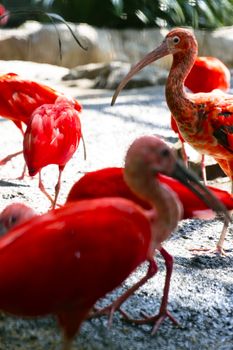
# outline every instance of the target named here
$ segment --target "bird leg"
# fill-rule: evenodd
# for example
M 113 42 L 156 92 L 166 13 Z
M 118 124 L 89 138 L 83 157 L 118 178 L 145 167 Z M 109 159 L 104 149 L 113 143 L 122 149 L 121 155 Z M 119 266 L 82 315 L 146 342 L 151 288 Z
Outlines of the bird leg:
M 193 252 L 195 255 L 195 251 L 197 253 L 202 252 L 217 253 L 221 255 L 226 256 L 227 255 L 223 248 L 224 241 L 227 234 L 227 230 L 229 225 L 229 220 L 225 218 L 223 228 L 218 241 L 215 248 L 190 248 L 189 250 Z
M 0 165 L 4 165 L 13 158 L 23 153 L 23 151 L 18 151 L 18 152 L 11 154 L 7 156 L 1 160 L 0 161 Z
M 23 137 L 24 137 L 24 132 L 22 124 L 22 122 L 17 120 L 15 120 L 13 121 L 17 128 L 19 128 L 20 132 L 21 132 Z
M 64 335 L 61 347 L 61 350 L 71 350 L 72 344 L 72 339 L 66 338 Z
M 48 198 L 52 205 L 53 207 L 54 201 L 48 192 L 46 191 L 42 181 L 41 174 L 41 172 L 39 172 L 39 185 L 38 183 L 39 188 L 44 195 Z
M 132 323 L 138 324 L 153 323 L 152 334 L 153 336 L 157 331 L 163 321 L 168 317 L 174 324 L 179 325 L 177 321 L 171 314 L 167 309 L 168 299 L 170 286 L 170 282 L 173 268 L 173 258 L 162 246 L 159 250 L 165 261 L 166 269 L 166 275 L 164 288 L 163 295 L 159 311 L 159 313 L 153 316 L 149 316 L 142 313 L 145 317 L 142 319 L 127 319 L 127 321 L 134 322 Z
M 197 253 L 204 252 L 217 253 L 221 255 L 226 256 L 227 255 L 223 248 L 224 241 L 227 234 L 227 230 L 229 225 L 229 220 L 225 218 L 223 228 L 218 241 L 215 248 L 190 248 L 189 250 L 193 252 L 194 254 Z M 231 181 L 231 193 L 233 193 L 233 181 Z M 232 212 L 233 211 L 230 211 L 230 215 Z M 218 161 L 219 163 L 219 160 Z
M 62 173 L 64 169 L 65 166 L 59 166 L 59 172 L 57 184 L 55 186 L 55 194 L 54 199 L 52 205 L 52 209 L 54 209 L 56 205 L 57 199 L 60 191 L 61 183 L 61 179 Z
M 182 140 L 181 143 L 181 149 L 182 157 L 186 167 L 188 168 L 188 157 L 184 146 L 184 142 Z
M 80 304 L 78 305 L 74 305 L 67 307 L 67 309 L 60 312 L 55 316 L 57 316 L 57 320 L 61 330 L 62 330 L 62 343 L 61 350 L 71 350 L 72 344 L 73 341 L 75 336 L 78 332 L 80 328 L 82 322 L 86 319 L 89 312 L 91 306 L 84 306 Z
M 26 172 L 26 164 L 25 162 L 22 173 L 17 179 L 19 180 L 23 180 Z
M 156 262 L 152 259 L 150 259 L 149 262 L 149 268 L 148 266 L 147 274 L 124 293 L 109 305 L 97 311 L 90 315 L 90 318 L 97 317 L 103 315 L 109 315 L 108 324 L 109 328 L 111 325 L 114 312 L 118 310 L 126 319 L 130 319 L 126 313 L 122 309 L 121 311 L 120 307 L 136 290 L 147 282 L 147 280 L 154 276 L 157 273 L 158 269 Z
M 206 171 L 205 162 L 205 158 L 204 154 L 202 154 L 201 159 L 201 169 L 203 181 L 206 186 L 207 184 L 207 178 Z
M 83 145 L 84 156 L 84 160 L 88 159 L 87 158 L 87 154 L 85 141 L 83 135 L 81 135 L 81 137 Z

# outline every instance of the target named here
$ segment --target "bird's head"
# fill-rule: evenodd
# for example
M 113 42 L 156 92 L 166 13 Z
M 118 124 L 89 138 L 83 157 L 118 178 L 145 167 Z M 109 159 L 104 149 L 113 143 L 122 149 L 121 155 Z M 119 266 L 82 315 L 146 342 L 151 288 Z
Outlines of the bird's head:
M 0 214 L 0 235 L 2 235 L 7 232 L 13 227 L 20 224 L 36 215 L 35 211 L 34 210 L 22 203 L 15 203 L 8 205 Z
M 187 50 L 192 50 L 197 51 L 197 43 L 196 39 L 194 35 L 190 30 L 183 28 L 175 28 L 168 33 L 164 41 L 165 44 L 170 54 L 175 54 L 179 52 L 183 51 L 187 52 Z
M 155 49 L 149 53 L 131 68 L 129 72 L 122 80 L 118 86 L 113 96 L 111 104 L 112 105 L 115 103 L 116 99 L 120 92 L 132 77 L 146 66 L 156 61 L 161 58 L 170 54 L 175 55 L 181 52 L 185 53 L 189 51 L 193 51 L 195 57 L 197 53 L 197 43 L 195 37 L 191 31 L 187 29 L 181 28 L 175 28 L 169 32 L 165 38 L 159 46 Z
M 170 147 L 157 136 L 142 136 L 134 141 L 131 146 L 130 146 L 126 155 L 125 166 L 128 170 L 130 168 L 136 171 L 148 171 L 154 174 L 159 173 L 168 173 L 172 172 L 173 167 L 176 160 L 174 152 Z
M 163 140 L 155 136 L 144 136 L 135 140 L 129 148 L 126 155 L 125 166 L 125 180 L 130 185 L 133 178 L 133 183 L 137 183 L 137 178 L 144 177 L 145 180 L 144 184 L 146 187 L 146 182 L 149 177 L 154 179 L 154 176 L 159 173 L 169 176 L 176 179 L 183 184 L 198 196 L 208 207 L 217 212 L 223 213 L 229 222 L 231 219 L 227 210 L 223 204 L 202 184 L 194 173 L 185 167 L 183 163 L 178 159 L 176 157 L 173 149 L 168 146 Z

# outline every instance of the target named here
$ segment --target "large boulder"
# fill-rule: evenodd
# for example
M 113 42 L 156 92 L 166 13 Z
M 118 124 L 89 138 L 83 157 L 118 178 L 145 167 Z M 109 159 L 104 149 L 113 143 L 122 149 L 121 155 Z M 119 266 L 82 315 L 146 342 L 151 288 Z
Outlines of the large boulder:
M 16 29 L 1 29 L 0 42 L 0 59 L 5 60 L 28 60 L 43 63 L 55 64 L 71 68 L 80 65 L 92 63 L 108 63 L 114 61 L 128 62 L 133 63 L 137 61 L 146 53 L 150 51 L 158 45 L 164 37 L 168 30 L 164 29 L 143 29 L 138 30 L 128 29 L 124 30 L 104 29 L 96 28 L 86 24 L 70 24 L 75 34 L 82 44 L 87 50 L 82 49 L 74 40 L 67 27 L 63 24 L 57 24 L 57 28 L 61 39 L 62 47 L 62 59 L 60 59 L 59 51 L 58 36 L 53 24 L 43 24 L 33 21 L 28 21 L 20 27 Z M 212 31 L 195 31 L 199 45 L 199 55 L 212 55 L 218 57 L 229 66 L 233 66 L 233 26 Z M 171 56 L 156 62 L 156 65 L 165 68 L 170 67 Z

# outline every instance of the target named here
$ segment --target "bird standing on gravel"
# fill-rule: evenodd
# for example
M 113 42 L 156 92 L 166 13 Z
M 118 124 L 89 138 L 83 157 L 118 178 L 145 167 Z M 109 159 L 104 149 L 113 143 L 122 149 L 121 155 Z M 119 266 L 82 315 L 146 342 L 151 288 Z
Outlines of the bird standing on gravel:
M 44 104 L 54 104 L 58 96 L 63 96 L 63 94 L 52 88 L 40 83 L 30 80 L 21 78 L 20 76 L 14 73 L 9 73 L 0 75 L 0 116 L 4 118 L 12 120 L 16 126 L 20 129 L 21 133 L 24 134 L 23 125 L 28 125 L 29 121 L 34 110 Z M 6 157 L 0 161 L 0 165 L 3 165 L 15 156 L 22 153 L 22 150 Z M 74 107 L 80 113 L 82 108 L 77 100 L 73 99 Z
M 205 92 L 210 92 L 217 89 L 227 92 L 230 88 L 230 79 L 231 75 L 229 70 L 222 61 L 215 57 L 207 57 L 197 57 L 192 68 L 184 82 L 184 84 L 190 91 L 194 93 Z M 182 145 L 182 151 L 185 163 L 187 164 L 188 160 L 188 157 L 185 150 L 184 143 L 185 142 L 179 131 L 175 118 L 171 114 L 171 127 L 173 131 L 177 133 Z M 202 155 L 201 167 L 202 169 L 202 176 L 205 184 L 207 185 L 206 173 L 205 168 L 204 155 Z
M 87 173 L 76 182 L 72 187 L 67 197 L 67 202 L 82 201 L 80 200 L 108 197 L 120 197 L 132 200 L 133 201 L 145 209 L 150 209 L 151 207 L 148 202 L 142 199 L 130 189 L 124 180 L 124 169 L 115 167 L 113 168 L 105 168 Z M 173 178 L 160 174 L 156 174 L 155 180 L 159 182 L 161 186 L 167 186 L 176 194 L 182 205 L 183 211 L 180 220 L 190 218 L 200 218 L 208 219 L 213 217 L 214 213 L 199 197 L 183 184 Z M 165 261 L 167 271 L 166 276 L 163 297 L 160 310 L 157 316 L 157 322 L 154 328 L 154 332 L 157 330 L 160 324 L 165 317 L 169 317 L 175 322 L 174 318 L 167 312 L 167 305 L 170 281 L 173 265 L 173 258 L 163 247 L 159 247 L 158 249 Z M 233 196 L 225 191 L 209 186 L 208 188 L 226 207 L 229 211 L 233 209 Z M 113 311 L 116 309 L 117 301 L 112 306 L 98 312 L 95 315 L 110 313 L 110 324 Z M 160 216 L 157 219 L 157 225 L 160 226 Z M 163 217 L 161 217 L 161 221 L 163 222 Z M 137 288 L 137 283 L 134 287 Z
M 28 170 L 30 176 L 34 176 L 39 172 L 39 188 L 44 193 L 51 203 L 53 208 L 55 207 L 60 189 L 61 181 L 61 176 L 66 164 L 71 158 L 77 149 L 82 136 L 80 119 L 79 118 L 79 112 L 75 109 L 75 105 L 73 99 L 69 99 L 64 96 L 59 96 L 53 104 L 44 104 L 36 109 L 33 113 L 27 125 L 27 128 L 25 132 L 23 144 L 23 151 Z M 44 187 L 41 176 L 41 169 L 50 164 L 57 164 L 59 168 L 59 172 L 57 184 L 55 186 L 55 195 L 53 199 Z
M 173 61 L 166 85 L 166 98 L 168 106 L 175 119 L 182 137 L 188 143 L 201 154 L 207 154 L 213 157 L 219 164 L 222 169 L 230 178 L 233 184 L 233 96 L 226 94 L 219 90 L 215 90 L 209 93 L 196 93 L 198 94 L 187 93 L 184 89 L 184 82 L 194 63 L 197 56 L 198 46 L 194 34 L 189 30 L 181 28 L 176 28 L 169 32 L 160 46 L 148 54 L 139 62 L 135 65 L 121 82 L 116 90 L 111 103 L 114 104 L 118 94 L 134 74 L 147 65 L 169 54 L 173 55 Z M 226 234 L 227 224 L 225 224 L 216 248 L 217 251 L 224 253 L 223 248 L 223 244 Z

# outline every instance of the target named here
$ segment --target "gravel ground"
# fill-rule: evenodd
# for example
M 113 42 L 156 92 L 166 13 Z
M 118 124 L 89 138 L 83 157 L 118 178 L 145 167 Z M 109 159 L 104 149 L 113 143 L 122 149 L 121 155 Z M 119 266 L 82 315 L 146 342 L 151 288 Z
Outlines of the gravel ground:
M 79 335 L 74 342 L 74 349 L 91 350 L 139 350 L 144 349 L 149 350 L 164 349 L 173 350 L 233 350 L 233 258 L 232 225 L 225 243 L 227 256 L 223 257 L 209 253 L 194 256 L 188 249 L 194 247 L 214 247 L 222 227 L 221 219 L 205 221 L 199 220 L 184 220 L 164 246 L 175 257 L 174 272 L 172 277 L 169 309 L 180 324 L 178 328 L 168 320 L 164 322 L 154 337 L 150 335 L 151 326 L 146 325 L 140 326 L 129 324 L 122 320 L 117 312 L 114 316 L 112 328 L 108 329 L 106 317 L 84 322 Z M 63 176 L 62 190 L 59 199 L 60 203 L 64 202 L 68 191 L 74 182 L 85 172 L 107 166 L 120 166 L 123 162 L 125 151 L 133 139 L 142 134 L 159 134 L 174 143 L 177 139 L 169 127 L 170 114 L 167 109 L 164 97 L 164 86 L 123 92 L 114 107 L 110 107 L 111 91 L 77 89 L 74 83 L 60 84 L 59 79 L 65 71 L 61 68 L 51 70 L 49 66 L 25 63 L 1 62 L 1 64 L 2 69 L 25 73 L 26 76 L 43 80 L 48 77 L 47 83 L 68 92 L 79 99 L 83 106 L 83 111 L 81 119 L 87 150 L 87 160 L 84 161 L 82 144 L 72 160 L 68 163 Z M 60 334 L 55 322 L 51 317 L 35 320 L 24 320 L 8 317 L 0 314 L 0 350 L 22 350 L 33 349 L 37 350 L 58 349 L 60 338 Z M 23 181 L 16 180 L 23 168 L 23 158 L 19 156 L 1 168 L 0 183 L 1 188 L 0 201 L 0 209 L 15 201 L 27 203 L 39 212 L 45 212 L 50 205 L 37 188 L 38 179 L 26 177 Z M 159 272 L 124 305 L 125 309 L 135 317 L 139 317 L 142 310 L 150 314 L 157 313 L 161 298 L 165 272 L 163 260 L 158 256 Z M 22 148 L 22 136 L 11 122 L 1 119 L 0 124 L 1 145 L 0 158 Z M 136 281 L 147 270 L 144 264 L 128 279 L 122 287 L 101 301 L 105 304 Z M 48 166 L 43 172 L 44 181 L 48 191 L 52 191 L 57 172 L 56 166 Z M 225 189 L 230 183 L 225 181 L 222 185 Z M 50 74 L 46 75 L 47 67 Z

